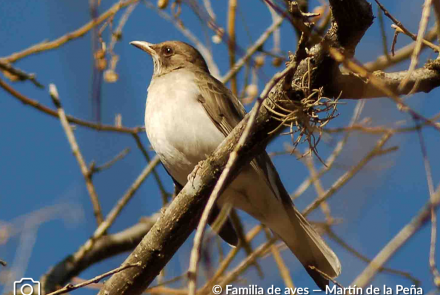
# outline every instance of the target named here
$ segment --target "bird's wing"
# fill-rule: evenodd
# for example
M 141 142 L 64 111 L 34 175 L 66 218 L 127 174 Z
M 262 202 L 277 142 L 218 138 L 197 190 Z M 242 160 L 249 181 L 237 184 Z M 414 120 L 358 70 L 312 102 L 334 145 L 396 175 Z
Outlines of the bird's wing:
M 234 247 L 238 245 L 239 240 L 238 235 L 234 227 L 231 219 L 227 218 L 219 229 L 216 229 L 216 233 L 226 242 L 230 245 Z M 210 214 L 208 219 L 208 223 L 211 227 L 217 218 L 221 211 L 219 207 L 215 205 L 212 210 Z M 174 189 L 173 198 L 177 196 L 183 188 L 183 186 L 173 178 L 173 176 L 169 173 L 164 165 L 163 166 L 169 175 L 172 179 L 174 184 Z
M 233 129 L 244 117 L 246 113 L 243 106 L 237 98 L 235 98 L 231 91 L 222 83 L 210 75 L 210 74 L 203 71 L 196 71 L 196 82 L 200 90 L 199 102 L 200 101 L 213 122 L 226 137 Z
M 337 257 L 320 236 L 294 206 L 293 203 L 284 187 L 274 166 L 267 153 L 263 152 L 255 157 L 251 162 L 251 166 L 266 183 L 273 193 L 274 197 L 283 204 L 295 234 L 291 232 L 278 232 L 281 237 L 304 266 L 308 272 L 322 290 L 328 284 L 328 280 L 321 276 L 319 272 L 309 268 L 310 265 L 316 267 L 327 274 L 331 277 L 337 277 L 340 273 L 340 263 Z M 199 86 L 200 92 L 199 100 L 213 122 L 226 137 L 233 129 L 245 116 L 245 112 L 244 108 L 237 98 L 220 82 L 207 73 L 201 71 L 196 74 L 196 82 Z
M 217 127 L 226 137 L 243 118 L 247 114 L 242 104 L 224 84 L 213 77 L 210 74 L 203 71 L 196 71 L 196 83 L 198 84 L 200 92 L 199 100 L 213 122 Z M 263 164 L 266 160 L 266 153 L 259 155 L 250 163 L 253 168 L 266 182 L 268 186 L 273 192 L 275 197 L 280 197 L 280 194 L 274 191 L 274 187 L 270 180 L 270 171 L 267 170 L 267 165 Z

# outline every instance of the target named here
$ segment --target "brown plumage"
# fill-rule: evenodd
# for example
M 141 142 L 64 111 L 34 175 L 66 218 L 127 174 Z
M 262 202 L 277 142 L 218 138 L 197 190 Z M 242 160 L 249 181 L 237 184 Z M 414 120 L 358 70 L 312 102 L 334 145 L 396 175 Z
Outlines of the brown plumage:
M 148 92 L 145 120 L 146 129 L 149 140 L 169 173 L 178 184 L 185 185 L 188 175 L 198 163 L 212 153 L 220 143 L 244 117 L 245 111 L 238 99 L 219 81 L 212 77 L 201 54 L 193 47 L 185 43 L 177 41 L 168 41 L 155 45 L 145 42 L 136 41 L 131 43 L 150 54 L 154 62 L 154 73 Z M 244 167 L 238 176 L 228 187 L 218 200 L 218 207 L 229 203 L 253 216 L 267 226 L 284 241 L 320 288 L 324 290 L 329 281 L 308 266 L 314 266 L 332 278 L 338 276 L 342 270 L 337 257 L 320 236 L 294 206 L 277 173 L 268 155 L 264 152 L 256 157 L 248 166 Z

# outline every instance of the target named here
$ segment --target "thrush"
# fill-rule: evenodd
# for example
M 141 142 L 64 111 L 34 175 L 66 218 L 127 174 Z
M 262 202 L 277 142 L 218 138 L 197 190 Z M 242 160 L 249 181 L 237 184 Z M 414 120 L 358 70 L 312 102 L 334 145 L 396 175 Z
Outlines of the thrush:
M 207 158 L 244 117 L 246 113 L 244 108 L 240 102 L 225 85 L 212 76 L 202 55 L 192 46 L 183 42 L 171 41 L 155 44 L 139 41 L 129 43 L 150 54 L 154 63 L 154 71 L 148 90 L 145 115 L 145 128 L 150 143 L 177 186 L 185 186 L 188 176 L 199 162 Z M 244 167 L 236 178 L 219 197 L 214 215 L 218 213 L 221 207 L 229 203 L 234 207 L 246 212 L 268 227 L 283 240 L 320 288 L 324 290 L 329 281 L 313 268 L 317 268 L 333 279 L 341 273 L 341 266 L 338 258 L 321 237 L 295 207 L 267 153 L 263 152 L 255 157 L 250 164 Z M 222 238 L 232 245 L 238 243 L 232 224 L 228 220 L 218 232 Z

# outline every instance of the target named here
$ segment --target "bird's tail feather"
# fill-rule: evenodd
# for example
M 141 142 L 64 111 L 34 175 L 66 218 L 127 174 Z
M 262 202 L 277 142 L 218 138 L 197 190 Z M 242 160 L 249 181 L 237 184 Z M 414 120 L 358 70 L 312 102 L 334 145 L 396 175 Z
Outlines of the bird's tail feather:
M 327 275 L 332 278 L 337 277 L 341 271 L 341 266 L 339 260 L 335 254 L 298 210 L 294 207 L 292 203 L 283 202 L 285 214 L 279 214 L 277 220 L 277 225 L 271 227 L 276 233 L 286 244 L 302 264 L 318 286 L 324 290 L 328 284 L 328 279 L 324 278 L 319 272 L 309 267 L 312 266 L 318 269 Z

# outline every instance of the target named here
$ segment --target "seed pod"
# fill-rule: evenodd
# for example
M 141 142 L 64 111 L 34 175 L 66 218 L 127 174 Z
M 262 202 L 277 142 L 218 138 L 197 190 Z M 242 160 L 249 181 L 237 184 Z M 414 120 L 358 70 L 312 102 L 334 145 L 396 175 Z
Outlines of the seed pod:
M 158 0 L 157 5 L 159 9 L 166 9 L 167 6 L 169 1 L 167 0 Z
M 113 70 L 109 69 L 104 72 L 104 80 L 108 83 L 113 83 L 117 81 L 118 79 L 118 74 Z

